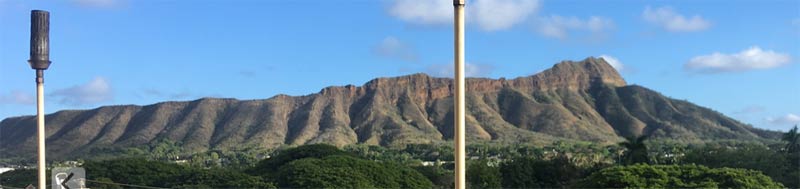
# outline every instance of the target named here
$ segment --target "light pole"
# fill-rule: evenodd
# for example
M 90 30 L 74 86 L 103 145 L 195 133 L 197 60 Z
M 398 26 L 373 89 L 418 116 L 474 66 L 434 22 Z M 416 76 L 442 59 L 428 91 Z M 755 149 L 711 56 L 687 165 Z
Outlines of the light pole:
M 455 189 L 465 189 L 466 185 L 465 174 L 466 169 L 465 164 L 465 109 L 465 99 L 464 52 L 464 31 L 465 21 L 464 16 L 465 0 L 453 0 L 454 10 L 454 43 L 455 85 L 454 103 L 455 107 L 455 133 L 454 137 L 455 149 Z
M 44 70 L 48 69 L 51 62 L 49 59 L 49 12 L 40 10 L 31 10 L 31 27 L 30 50 L 30 58 L 28 61 L 32 69 L 36 69 L 37 105 L 37 117 L 38 161 L 37 172 L 38 170 L 38 187 L 36 188 L 42 189 L 46 188 L 45 145 L 45 137 L 44 102 L 43 92 L 44 88 Z

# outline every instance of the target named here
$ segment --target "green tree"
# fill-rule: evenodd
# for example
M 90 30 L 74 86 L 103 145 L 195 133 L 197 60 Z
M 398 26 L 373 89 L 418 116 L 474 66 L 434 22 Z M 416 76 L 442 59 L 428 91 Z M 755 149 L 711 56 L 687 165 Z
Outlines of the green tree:
M 721 168 L 725 167 L 750 169 L 760 171 L 785 185 L 785 186 L 795 188 L 800 177 L 797 177 L 797 167 L 790 162 L 791 157 L 776 149 L 771 149 L 763 144 L 752 142 L 737 142 L 733 143 L 721 142 L 708 143 L 698 147 L 692 147 L 687 151 L 683 160 L 684 163 L 702 165 L 714 168 Z
M 350 153 L 341 150 L 334 146 L 326 144 L 313 144 L 311 145 L 307 145 L 280 151 L 272 157 L 261 161 L 256 164 L 256 166 L 250 169 L 246 170 L 247 173 L 253 175 L 258 175 L 272 177 L 272 173 L 276 172 L 279 167 L 293 161 L 305 158 L 321 158 L 334 155 L 355 156 Z
M 649 163 L 647 146 L 644 141 L 648 139 L 648 135 L 644 135 L 635 138 L 633 137 L 626 137 L 626 141 L 619 143 L 619 145 L 627 149 L 623 158 L 622 163 L 627 165 L 639 163 Z
M 190 171 L 188 167 L 181 166 L 176 164 L 156 161 L 150 161 L 138 158 L 122 158 L 124 159 L 119 159 L 103 161 L 87 161 L 83 166 L 86 170 L 88 179 L 104 177 L 119 183 L 141 185 L 147 186 L 166 187 L 166 178 L 172 178 L 182 173 Z
M 452 170 L 445 169 L 441 166 L 417 166 L 413 168 L 430 180 L 435 186 L 435 188 L 454 188 L 454 175 Z
M 503 163 L 500 168 L 502 171 L 502 186 L 506 188 L 558 188 L 570 186 L 585 174 L 583 170 L 574 164 L 565 156 L 559 156 L 551 160 L 545 160 L 529 158 L 518 158 L 508 162 Z
M 278 186 L 284 188 L 432 188 L 433 184 L 418 172 L 405 166 L 389 163 L 382 163 L 366 160 L 351 156 L 334 155 L 321 158 L 305 158 L 293 161 L 279 168 L 276 179 Z
M 471 188 L 483 189 L 502 188 L 501 181 L 502 180 L 500 170 L 498 167 L 492 167 L 488 165 L 488 161 L 484 160 L 470 161 L 469 165 L 466 171 L 466 175 L 468 183 Z
M 17 169 L 9 171 L 0 174 L 0 185 L 8 187 L 14 187 L 23 188 L 29 185 L 36 186 L 37 180 L 37 169 Z M 48 176 L 46 182 L 50 184 L 50 177 Z M 50 171 L 47 170 L 45 175 L 50 175 Z
M 789 162 L 788 166 L 787 166 L 789 170 L 783 175 L 782 182 L 787 186 L 793 188 L 800 188 L 800 134 L 798 134 L 798 128 L 796 124 L 793 128 L 786 133 L 783 134 L 782 139 L 786 143 L 785 150 L 784 154 Z
M 272 184 L 265 182 L 259 177 L 249 175 L 239 172 L 220 168 L 214 169 L 205 169 L 197 167 L 191 167 L 170 163 L 155 161 L 150 161 L 143 159 L 114 159 L 116 160 L 98 161 L 90 161 L 85 163 L 84 167 L 89 174 L 87 179 L 100 181 L 106 179 L 105 183 L 95 182 L 90 182 L 89 188 L 103 188 L 110 185 L 108 181 L 116 183 L 157 187 L 178 188 L 271 188 Z
M 100 177 L 86 183 L 92 188 L 112 189 L 123 189 L 123 187 L 109 178 L 104 177 Z
M 798 128 L 799 127 L 795 126 L 793 128 L 786 133 L 783 134 L 782 139 L 784 141 L 787 143 L 785 149 L 787 152 L 791 153 L 795 153 L 799 151 L 800 151 L 800 134 L 798 134 Z
M 173 188 L 276 188 L 272 183 L 264 182 L 261 178 L 245 174 L 240 172 L 218 168 L 213 169 L 194 169 L 177 175 L 169 179 L 169 181 L 164 185 Z
M 627 166 L 616 166 L 604 169 L 594 173 L 590 176 L 582 181 L 578 186 L 584 188 L 783 188 L 782 184 L 774 182 L 771 178 L 764 175 L 758 171 L 744 169 L 724 168 L 709 168 L 704 166 L 692 165 L 657 165 L 638 164 Z

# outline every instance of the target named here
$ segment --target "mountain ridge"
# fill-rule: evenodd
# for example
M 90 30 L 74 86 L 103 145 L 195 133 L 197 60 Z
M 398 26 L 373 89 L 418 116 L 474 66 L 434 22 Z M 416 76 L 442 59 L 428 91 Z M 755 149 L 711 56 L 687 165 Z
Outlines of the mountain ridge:
M 361 143 L 388 146 L 400 146 L 411 143 L 428 143 L 452 139 L 452 79 L 433 77 L 420 73 L 403 76 L 375 78 L 360 86 L 349 85 L 325 87 L 317 93 L 299 96 L 292 96 L 281 94 L 265 99 L 240 100 L 229 98 L 205 98 L 189 101 L 170 101 L 141 106 L 135 105 L 115 105 L 86 110 L 66 110 L 47 115 L 48 146 L 59 146 L 47 150 L 57 156 L 66 156 L 105 147 L 129 147 L 146 144 L 154 140 L 167 139 L 180 142 L 187 151 L 196 152 L 212 149 L 225 149 L 245 145 L 268 147 L 314 143 L 329 143 L 340 146 L 348 144 Z M 649 134 L 659 137 L 692 140 L 728 139 L 759 140 L 774 138 L 777 134 L 744 124 L 707 108 L 700 107 L 688 102 L 667 98 L 659 93 L 637 85 L 628 85 L 615 69 L 602 59 L 590 57 L 581 61 L 562 61 L 549 69 L 533 75 L 511 79 L 467 78 L 467 132 L 469 140 L 494 141 L 509 143 L 545 143 L 556 140 L 568 139 L 607 143 L 613 143 L 625 136 Z M 35 144 L 35 121 L 33 116 L 11 117 L 0 121 L 0 149 L 7 155 L 34 154 Z

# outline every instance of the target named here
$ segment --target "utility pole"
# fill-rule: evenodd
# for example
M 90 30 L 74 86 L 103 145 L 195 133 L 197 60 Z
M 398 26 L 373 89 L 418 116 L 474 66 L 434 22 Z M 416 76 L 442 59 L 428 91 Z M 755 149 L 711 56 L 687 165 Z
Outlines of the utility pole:
M 464 56 L 464 38 L 465 20 L 464 18 L 465 0 L 453 0 L 454 10 L 454 53 L 455 75 L 454 79 L 455 83 L 455 92 L 454 96 L 455 114 L 455 133 L 454 137 L 455 149 L 455 189 L 466 189 L 466 180 L 465 176 L 466 170 L 465 163 L 466 159 L 465 140 L 465 95 Z
M 31 10 L 31 27 L 30 50 L 30 58 L 28 62 L 32 69 L 36 69 L 37 105 L 37 117 L 38 161 L 37 172 L 38 170 L 38 189 L 46 189 L 45 135 L 44 102 L 43 92 L 44 94 L 44 70 L 48 69 L 51 62 L 49 59 L 49 12 L 40 10 Z

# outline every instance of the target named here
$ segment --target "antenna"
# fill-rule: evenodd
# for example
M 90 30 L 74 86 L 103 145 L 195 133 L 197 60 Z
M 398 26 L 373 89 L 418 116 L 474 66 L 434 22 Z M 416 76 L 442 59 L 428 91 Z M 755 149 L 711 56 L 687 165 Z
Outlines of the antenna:
M 48 69 L 51 63 L 49 59 L 49 12 L 41 10 L 31 10 L 31 27 L 30 50 L 30 58 L 28 62 L 32 69 L 36 70 L 37 104 L 37 119 L 38 159 L 37 167 L 38 177 L 38 188 L 42 189 L 46 188 L 45 143 L 45 131 L 44 108 L 44 99 L 43 95 L 44 91 L 44 70 Z

